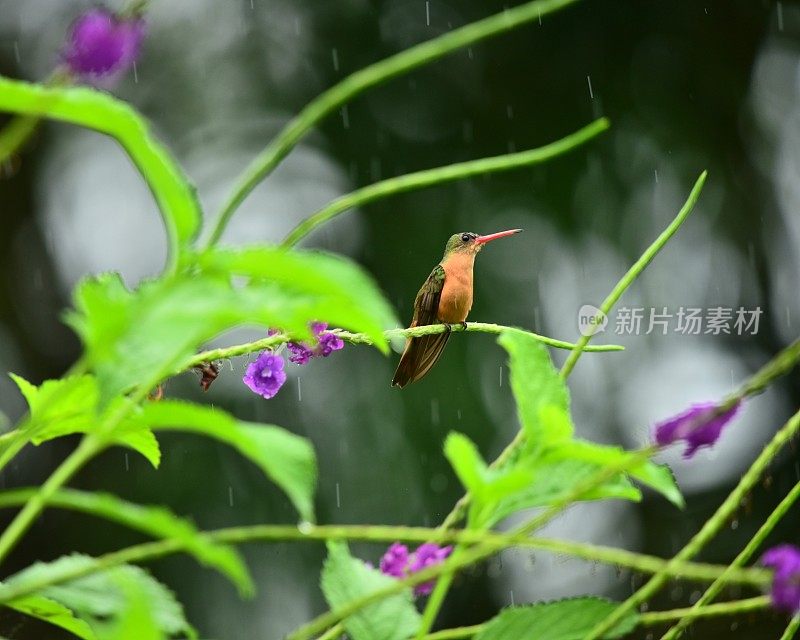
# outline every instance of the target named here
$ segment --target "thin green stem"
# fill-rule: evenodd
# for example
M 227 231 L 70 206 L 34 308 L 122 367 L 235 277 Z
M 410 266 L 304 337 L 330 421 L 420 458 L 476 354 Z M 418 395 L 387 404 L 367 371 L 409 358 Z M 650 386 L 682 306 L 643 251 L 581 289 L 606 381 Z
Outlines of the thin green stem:
M 666 568 L 668 561 L 657 557 L 604 546 L 546 538 L 534 538 L 517 533 L 509 534 L 464 530 L 443 530 L 429 528 L 352 525 L 324 525 L 299 528 L 288 525 L 252 525 L 222 529 L 201 533 L 209 541 L 228 544 L 239 544 L 258 541 L 264 542 L 357 541 L 377 543 L 400 541 L 414 543 L 433 541 L 443 543 L 480 544 L 497 550 L 513 547 L 526 548 L 604 563 L 644 573 L 655 573 Z M 127 562 L 141 562 L 183 551 L 187 548 L 187 542 L 179 539 L 166 539 L 133 546 L 98 558 L 91 565 L 74 568 L 36 583 L 27 583 L 23 589 L 11 587 L 0 588 L 0 603 L 17 599 L 46 587 L 72 580 Z M 670 570 L 672 578 L 710 582 L 726 572 L 726 567 L 712 564 L 687 562 L 673 564 Z M 770 583 L 771 572 L 762 568 L 738 568 L 729 575 L 730 582 L 761 589 Z M 47 502 L 51 506 L 93 513 L 83 507 L 86 502 L 69 498 L 75 491 L 55 492 Z M 26 490 L 17 490 L 0 494 L 0 507 L 9 507 L 23 503 L 34 493 Z
M 716 604 L 699 608 L 684 608 L 653 612 L 647 612 L 639 615 L 638 624 L 642 626 L 651 626 L 688 618 L 694 619 L 712 617 L 727 616 L 765 609 L 770 606 L 769 598 L 762 596 L 752 598 Z M 480 624 L 471 626 L 447 629 L 424 636 L 424 640 L 454 640 L 473 637 L 485 629 L 488 624 Z
M 791 620 L 781 637 L 780 640 L 792 640 L 795 636 L 797 632 L 800 627 L 800 614 L 796 614 Z
M 352 192 L 331 202 L 298 224 L 283 240 L 282 246 L 291 247 L 318 227 L 346 211 L 385 197 L 465 178 L 472 176 L 508 170 L 541 163 L 573 150 L 607 130 L 610 125 L 606 118 L 602 118 L 559 140 L 542 147 L 521 152 L 463 162 L 403 175 L 378 182 Z
M 317 640 L 339 640 L 345 632 L 344 626 L 340 622 L 340 624 L 335 625 L 319 636 Z
M 247 196 L 280 162 L 317 123 L 356 96 L 368 89 L 467 46 L 508 31 L 577 2 L 577 0 L 535 0 L 474 22 L 412 47 L 355 72 L 311 101 L 248 166 L 225 203 L 208 238 L 207 246 L 212 246 L 218 242 L 234 212 Z
M 26 504 L 0 536 L 0 563 L 4 559 L 42 510 L 50 497 L 74 475 L 86 461 L 90 459 L 98 450 L 98 442 L 95 438 L 86 436 L 80 444 L 59 466 Z
M 729 572 L 734 572 L 746 564 L 760 547 L 766 538 L 800 496 L 800 482 L 798 482 L 772 512 L 753 537 L 731 563 L 726 571 L 715 580 L 693 606 L 692 609 L 697 609 L 712 601 L 719 593 L 727 583 Z M 686 617 L 664 635 L 661 640 L 675 640 L 680 637 L 685 629 L 691 624 L 692 618 Z
M 639 617 L 639 623 L 644 626 L 656 625 L 670 622 L 676 620 L 723 616 L 737 614 L 770 608 L 771 604 L 769 597 L 765 596 L 758 596 L 750 598 L 709 605 L 699 608 L 683 608 L 664 611 L 642 613 Z
M 486 625 L 484 624 L 475 625 L 455 628 L 447 629 L 425 635 L 423 640 L 455 640 L 463 638 L 470 638 L 476 635 L 484 629 Z
M 384 336 L 388 339 L 403 337 L 415 337 L 446 332 L 471 332 L 499 334 L 505 331 L 520 331 L 551 347 L 568 350 L 573 349 L 574 344 L 512 327 L 490 323 L 470 322 L 466 326 L 437 324 L 404 329 L 391 329 L 384 332 Z M 277 346 L 292 340 L 291 336 L 284 334 L 277 334 L 256 341 L 200 352 L 183 363 L 172 373 L 176 374 L 204 363 L 248 354 Z M 334 330 L 337 335 L 349 343 L 370 345 L 374 342 L 365 334 L 348 332 L 343 330 Z M 621 345 L 598 345 L 587 349 L 594 352 L 608 352 L 625 350 Z
M 740 506 L 743 499 L 758 481 L 762 473 L 785 444 L 796 435 L 800 425 L 800 410 L 774 435 L 733 490 L 714 514 L 670 562 L 680 562 L 688 560 L 697 555 L 725 524 L 732 515 Z M 614 627 L 626 615 L 648 599 L 669 579 L 665 570 L 657 573 L 643 586 L 633 594 L 600 623 L 594 627 L 584 640 L 597 640 Z
M 756 373 L 748 379 L 736 393 L 726 400 L 726 405 L 731 406 L 743 398 L 752 396 L 760 393 L 777 378 L 789 372 L 797 363 L 800 358 L 800 338 L 782 350 Z
M 697 180 L 687 200 L 675 218 L 670 224 L 648 248 L 617 284 L 601 305 L 596 318 L 600 320 L 606 318 L 613 307 L 622 295 L 678 230 L 693 209 L 700 195 L 708 173 L 704 170 Z M 575 349 L 570 354 L 563 366 L 561 372 L 563 377 L 568 377 L 580 357 L 582 352 L 593 336 L 592 332 L 586 332 L 579 340 Z
M 41 117 L 23 115 L 14 117 L 11 120 L 0 132 L 0 164 L 5 162 L 18 152 L 21 148 L 30 138 L 36 130 L 41 121 Z

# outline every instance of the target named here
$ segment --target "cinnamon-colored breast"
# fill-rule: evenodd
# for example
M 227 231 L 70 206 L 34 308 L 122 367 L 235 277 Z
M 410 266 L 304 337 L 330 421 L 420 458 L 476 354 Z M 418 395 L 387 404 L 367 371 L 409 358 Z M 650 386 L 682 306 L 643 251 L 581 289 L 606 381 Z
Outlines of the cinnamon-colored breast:
M 474 254 L 460 254 L 456 253 L 449 257 L 442 265 L 446 275 L 439 303 L 438 316 L 438 321 L 450 324 L 460 323 L 465 321 L 473 303 L 473 276 Z

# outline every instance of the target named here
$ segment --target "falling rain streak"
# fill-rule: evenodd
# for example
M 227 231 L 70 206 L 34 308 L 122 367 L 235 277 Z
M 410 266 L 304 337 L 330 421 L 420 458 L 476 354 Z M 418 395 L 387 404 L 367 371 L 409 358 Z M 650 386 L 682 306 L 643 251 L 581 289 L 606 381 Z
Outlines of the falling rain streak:
M 594 98 L 592 86 L 591 79 L 590 75 L 587 75 L 587 80 L 590 97 L 593 101 Z

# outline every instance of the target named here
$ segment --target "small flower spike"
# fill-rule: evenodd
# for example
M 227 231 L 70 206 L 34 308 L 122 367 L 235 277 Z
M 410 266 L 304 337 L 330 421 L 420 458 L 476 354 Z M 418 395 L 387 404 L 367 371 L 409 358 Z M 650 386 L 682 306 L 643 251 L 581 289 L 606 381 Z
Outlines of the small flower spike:
M 708 402 L 695 404 L 680 414 L 658 423 L 654 428 L 654 439 L 659 446 L 665 446 L 681 440 L 685 441 L 687 446 L 683 454 L 683 458 L 692 458 L 699 448 L 706 446 L 712 446 L 719 438 L 723 429 L 737 414 L 742 402 L 738 402 L 729 409 L 724 410 L 716 403 Z

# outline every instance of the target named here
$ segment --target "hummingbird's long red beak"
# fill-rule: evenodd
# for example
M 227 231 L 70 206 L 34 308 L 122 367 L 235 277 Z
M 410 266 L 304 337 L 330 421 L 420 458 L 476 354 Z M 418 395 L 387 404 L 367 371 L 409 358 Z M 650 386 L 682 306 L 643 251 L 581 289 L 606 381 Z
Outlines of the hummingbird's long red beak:
M 522 231 L 522 229 L 512 229 L 491 234 L 487 235 L 479 236 L 474 240 L 478 244 L 484 244 L 497 239 L 513 235 Z

